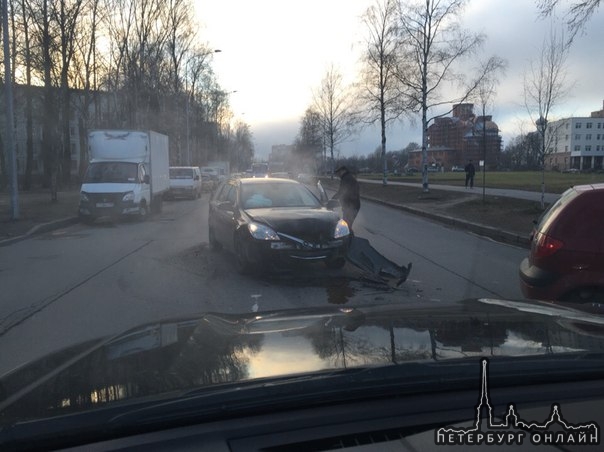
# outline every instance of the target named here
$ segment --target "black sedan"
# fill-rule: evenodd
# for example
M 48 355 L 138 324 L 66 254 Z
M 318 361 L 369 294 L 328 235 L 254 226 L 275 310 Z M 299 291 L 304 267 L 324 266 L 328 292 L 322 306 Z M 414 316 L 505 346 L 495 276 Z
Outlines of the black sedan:
M 350 240 L 350 232 L 347 224 L 337 213 L 329 209 L 305 185 L 293 180 L 270 178 L 245 178 L 227 180 L 216 190 L 210 202 L 209 217 L 209 240 L 212 248 L 217 249 L 223 247 L 235 253 L 237 270 L 245 274 L 253 269 L 283 268 L 283 266 L 302 261 L 322 261 L 329 267 L 334 268 L 343 267 Z

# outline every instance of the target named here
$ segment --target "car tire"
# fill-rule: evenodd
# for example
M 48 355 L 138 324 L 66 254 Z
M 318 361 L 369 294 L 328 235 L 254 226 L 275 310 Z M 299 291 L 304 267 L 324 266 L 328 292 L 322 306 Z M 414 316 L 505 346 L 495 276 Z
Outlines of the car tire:
M 208 233 L 210 249 L 213 251 L 220 251 L 222 247 L 220 243 L 216 240 L 214 229 L 211 227 L 209 227 Z
M 235 238 L 234 245 L 235 263 L 237 271 L 241 274 L 245 275 L 250 274 L 252 269 L 250 263 L 247 258 L 244 246 L 245 246 L 239 238 Z
M 145 201 L 142 201 L 139 207 L 139 221 L 143 222 L 147 220 L 149 212 L 148 209 L 147 205 Z

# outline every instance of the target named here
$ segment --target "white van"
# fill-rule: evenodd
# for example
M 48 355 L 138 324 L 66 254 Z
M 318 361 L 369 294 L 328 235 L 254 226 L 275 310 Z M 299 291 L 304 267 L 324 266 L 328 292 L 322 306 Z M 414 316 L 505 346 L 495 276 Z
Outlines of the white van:
M 195 199 L 200 197 L 202 192 L 202 181 L 200 169 L 197 167 L 170 167 L 169 171 L 170 175 L 170 186 L 169 195 L 171 198 L 184 197 Z

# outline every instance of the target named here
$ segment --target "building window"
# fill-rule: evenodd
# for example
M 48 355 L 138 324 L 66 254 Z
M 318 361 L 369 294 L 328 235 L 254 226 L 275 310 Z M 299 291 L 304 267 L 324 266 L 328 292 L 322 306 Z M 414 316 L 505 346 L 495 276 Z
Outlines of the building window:
M 581 151 L 580 150 L 580 145 L 575 145 L 574 151 L 577 152 Z
M 578 122 L 575 124 L 575 128 L 578 129 L 580 129 L 582 125 L 582 123 Z
M 585 151 L 587 152 L 591 152 L 591 145 L 586 145 L 585 147 Z
M 592 127 L 592 123 L 590 122 L 588 123 L 586 123 L 586 127 L 587 129 L 591 129 Z
M 597 138 L 595 139 L 600 140 L 601 138 L 601 134 L 597 134 Z
M 592 136 L 591 134 L 586 134 L 586 140 L 591 140 Z
M 569 140 L 569 136 L 567 133 L 565 136 L 565 140 L 568 141 Z
M 575 134 L 575 140 L 579 140 L 581 139 L 581 135 L 579 134 Z
M 600 151 L 601 150 L 601 146 L 599 145 L 596 146 L 596 151 Z
M 597 123 L 597 128 L 600 129 L 601 129 L 602 123 Z
M 569 124 L 568 121 L 565 125 L 565 128 L 568 129 L 569 128 Z
M 564 149 L 566 153 L 567 151 L 568 153 L 568 145 L 566 145 Z

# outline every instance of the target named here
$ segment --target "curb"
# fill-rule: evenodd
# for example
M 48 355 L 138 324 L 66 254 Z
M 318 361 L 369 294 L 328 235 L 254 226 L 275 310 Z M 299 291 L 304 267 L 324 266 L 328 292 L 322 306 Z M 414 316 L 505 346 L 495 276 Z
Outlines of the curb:
M 79 218 L 76 216 L 74 216 L 36 225 L 24 234 L 6 239 L 0 241 L 0 247 L 7 246 L 26 239 L 30 237 L 35 235 L 40 234 L 62 228 L 79 222 Z
M 362 199 L 396 209 L 437 221 L 444 224 L 462 229 L 468 230 L 479 235 L 488 237 L 496 241 L 522 247 L 528 249 L 531 242 L 529 237 L 492 227 L 455 218 L 448 216 L 425 211 L 402 205 L 386 202 L 378 199 L 365 196 L 361 196 Z

